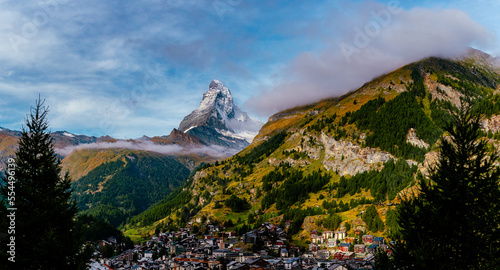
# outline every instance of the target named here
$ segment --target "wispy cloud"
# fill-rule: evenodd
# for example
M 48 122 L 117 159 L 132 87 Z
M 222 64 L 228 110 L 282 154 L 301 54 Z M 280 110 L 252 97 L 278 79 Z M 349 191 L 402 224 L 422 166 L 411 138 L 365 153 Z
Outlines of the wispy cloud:
M 146 151 L 169 155 L 184 154 L 188 154 L 192 153 L 202 155 L 207 155 L 219 157 L 227 157 L 236 154 L 235 150 L 216 145 L 193 147 L 183 147 L 175 144 L 169 145 L 162 145 L 156 144 L 150 141 L 122 141 L 120 140 L 116 142 L 106 142 L 85 144 L 81 144 L 74 146 L 68 146 L 61 149 L 56 149 L 57 153 L 63 156 L 67 156 L 74 151 L 85 149 L 125 149 Z

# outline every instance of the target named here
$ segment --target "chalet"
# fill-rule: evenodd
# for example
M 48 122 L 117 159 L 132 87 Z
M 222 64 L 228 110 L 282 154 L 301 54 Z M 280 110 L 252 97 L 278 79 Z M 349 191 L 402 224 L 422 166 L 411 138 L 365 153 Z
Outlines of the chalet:
M 363 235 L 362 238 L 362 242 L 365 244 L 372 244 L 374 239 L 374 236 L 372 235 Z
M 281 228 L 278 228 L 277 233 L 278 237 L 287 238 L 287 236 L 288 236 L 286 232 L 282 230 L 279 229 Z
M 362 254 L 366 253 L 366 245 L 362 244 L 358 244 L 354 245 L 354 252 L 358 254 Z
M 280 248 L 285 246 L 285 241 L 281 240 L 277 240 L 276 242 L 276 246 L 279 248 Z
M 328 259 L 331 255 L 330 251 L 328 250 L 320 250 L 317 252 L 317 256 L 322 259 Z
M 319 262 L 316 264 L 318 265 L 311 269 L 319 269 L 338 270 L 348 270 L 348 269 L 337 261 L 322 261 L 324 262 Z
M 103 240 L 99 242 L 99 246 L 113 245 L 112 244 L 112 243 L 105 240 Z
M 310 243 L 309 246 L 309 250 L 312 252 L 317 252 L 319 250 L 318 245 L 314 243 Z
M 384 244 L 384 237 L 375 237 L 373 240 L 373 244 L 377 245 L 381 245 Z
M 284 269 L 284 263 L 282 259 L 271 259 L 266 261 L 271 265 L 267 268 L 264 269 Z
M 242 263 L 236 261 L 232 261 L 230 262 L 226 265 L 226 269 L 233 270 L 242 270 L 246 268 L 248 268 L 248 266 L 247 266 Z
M 248 252 L 239 252 L 239 254 L 237 258 L 236 259 L 237 262 L 244 262 L 249 260 L 250 259 L 256 258 L 255 254 Z
M 301 269 L 301 259 L 299 257 L 295 257 L 285 261 L 284 263 L 285 269 L 289 270 L 294 269 Z
M 343 258 L 343 252 L 336 252 L 334 255 L 334 259 L 337 260 L 342 260 Z
M 228 232 L 224 232 L 224 237 L 227 238 L 232 238 L 236 237 L 236 233 L 235 231 L 232 231 Z
M 368 245 L 367 251 L 369 254 L 373 254 L 377 253 L 378 249 L 378 245 L 373 244 L 369 246 Z
M 212 225 L 208 225 L 208 228 L 210 233 L 219 232 L 220 228 L 219 230 L 219 227 Z
M 203 263 L 199 262 L 184 261 L 178 263 L 176 269 L 181 270 L 192 270 L 205 269 L 205 265 L 204 267 Z M 148 268 L 143 268 L 146 269 Z
M 318 236 L 318 231 L 316 230 L 311 230 L 310 234 L 311 232 L 311 237 L 316 236 Z
M 341 243 L 339 246 L 339 250 L 345 252 L 349 252 L 349 250 L 350 244 L 348 243 Z
M 260 250 L 258 253 L 259 256 L 263 258 L 264 258 L 268 256 L 269 256 L 269 252 L 266 250 Z
M 284 248 L 283 247 L 280 251 L 280 256 L 283 257 L 288 257 L 289 255 L 288 250 Z
M 134 251 L 130 249 L 124 252 L 117 256 L 116 255 L 116 260 L 122 261 L 127 260 L 125 261 L 130 261 L 134 260 Z
M 352 237 L 345 237 L 343 242 L 348 243 L 354 243 L 354 242 L 356 238 Z
M 248 243 L 255 244 L 257 239 L 257 236 L 252 232 L 248 232 L 243 235 L 243 241 L 244 243 Z
M 268 222 L 267 222 L 263 224 L 264 229 L 269 232 L 274 232 L 276 229 L 275 225 L 272 224 Z
M 299 247 L 295 246 L 290 246 L 289 251 L 289 252 L 292 257 L 299 257 L 303 254 L 302 253 Z
M 199 242 L 196 240 L 192 238 L 184 238 L 186 239 L 182 239 L 179 243 L 183 246 L 189 248 L 197 248 L 199 246 Z
M 333 238 L 329 238 L 331 239 L 328 239 L 328 247 L 329 247 L 331 248 L 336 246 L 337 244 L 337 239 Z
M 249 266 L 249 269 L 269 269 L 270 267 L 270 263 L 263 259 L 258 257 L 256 258 L 250 258 L 244 261 L 243 263 Z
M 213 250 L 212 255 L 214 258 L 225 257 L 223 258 L 230 257 L 231 254 L 232 255 L 237 254 L 227 249 L 215 249 L 217 250 Z
M 311 235 L 311 237 L 312 243 L 317 244 L 318 242 L 318 236 L 316 235 Z
M 114 237 L 112 236 L 108 238 L 107 241 L 114 245 L 118 244 L 117 243 L 117 239 Z
M 354 252 L 346 252 L 344 253 L 343 254 L 343 258 L 341 259 L 346 260 L 352 260 L 356 257 L 355 256 Z
M 154 252 L 155 251 L 148 251 L 144 253 L 144 258 L 153 258 Z
M 320 236 L 313 236 L 312 238 L 312 242 L 316 244 L 323 244 L 324 242 L 324 238 Z

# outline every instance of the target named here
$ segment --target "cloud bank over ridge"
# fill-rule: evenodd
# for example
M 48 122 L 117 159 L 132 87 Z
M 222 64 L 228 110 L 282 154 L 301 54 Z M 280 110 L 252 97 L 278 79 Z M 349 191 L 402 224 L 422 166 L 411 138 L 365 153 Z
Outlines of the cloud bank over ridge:
M 285 67 L 279 70 L 267 87 L 268 91 L 263 91 L 247 100 L 245 105 L 253 111 L 268 115 L 284 109 L 317 101 L 329 97 L 339 96 L 357 88 L 374 78 L 404 65 L 430 56 L 447 57 L 456 57 L 466 52 L 471 46 L 484 48 L 492 45 L 495 37 L 481 25 L 472 20 L 464 11 L 453 9 L 437 9 L 415 8 L 406 11 L 398 5 L 398 0 L 386 5 L 373 2 L 354 4 L 346 9 L 331 11 L 324 23 L 311 28 L 312 35 L 319 35 L 327 39 L 325 48 L 319 51 L 304 52 L 297 56 Z M 329 30 L 317 29 L 321 27 L 330 28 Z M 333 36 L 329 40 L 328 35 Z
M 75 151 L 86 149 L 124 149 L 145 151 L 158 153 L 167 155 L 190 154 L 208 155 L 218 157 L 227 157 L 235 154 L 236 150 L 215 145 L 186 148 L 175 144 L 163 145 L 156 144 L 150 141 L 138 141 L 136 142 L 120 140 L 116 142 L 105 142 L 85 144 L 81 144 L 74 146 L 68 146 L 60 149 L 56 149 L 56 151 L 59 155 L 66 156 Z

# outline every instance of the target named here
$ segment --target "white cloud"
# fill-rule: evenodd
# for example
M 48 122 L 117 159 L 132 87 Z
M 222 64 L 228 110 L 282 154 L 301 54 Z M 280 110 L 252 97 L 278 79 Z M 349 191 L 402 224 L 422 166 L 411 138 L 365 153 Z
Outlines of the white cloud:
M 161 145 L 155 144 L 149 141 L 141 141 L 135 142 L 118 140 L 117 142 L 106 142 L 86 144 L 82 144 L 74 146 L 70 146 L 60 149 L 56 149 L 57 153 L 63 156 L 68 156 L 71 152 L 83 149 L 125 149 L 146 151 L 169 155 L 182 154 L 187 154 L 192 153 L 205 155 L 227 157 L 235 154 L 235 150 L 215 145 L 185 148 L 181 146 L 173 144 L 171 145 Z
M 323 98 L 338 96 L 360 87 L 366 82 L 378 76 L 391 71 L 403 65 L 431 56 L 454 57 L 464 53 L 469 46 L 489 47 L 492 43 L 493 37 L 485 28 L 474 21 L 464 11 L 417 8 L 403 10 L 396 6 L 385 6 L 371 1 L 352 5 L 353 10 L 343 10 L 344 15 L 337 13 L 328 22 L 332 28 L 327 34 L 334 32 L 342 34 L 333 36 L 324 43 L 329 45 L 320 52 L 304 52 L 299 55 L 285 68 L 278 72 L 278 76 L 268 89 L 249 99 L 245 105 L 254 112 L 268 115 L 284 109 L 317 101 Z M 318 35 L 322 35 L 326 32 L 318 31 Z

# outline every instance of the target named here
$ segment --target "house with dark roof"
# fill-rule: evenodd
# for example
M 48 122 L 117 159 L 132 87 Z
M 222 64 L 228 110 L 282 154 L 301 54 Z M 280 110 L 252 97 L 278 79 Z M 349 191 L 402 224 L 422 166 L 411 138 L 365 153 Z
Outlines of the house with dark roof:
M 384 244 L 384 237 L 375 237 L 373 240 L 373 244 L 377 245 L 381 245 Z
M 373 254 L 377 253 L 378 249 L 379 246 L 374 244 L 373 244 L 369 246 L 368 245 L 367 251 L 369 254 Z
M 281 248 L 280 252 L 280 256 L 283 257 L 288 257 L 289 255 L 289 253 L 287 249 L 285 248 Z

